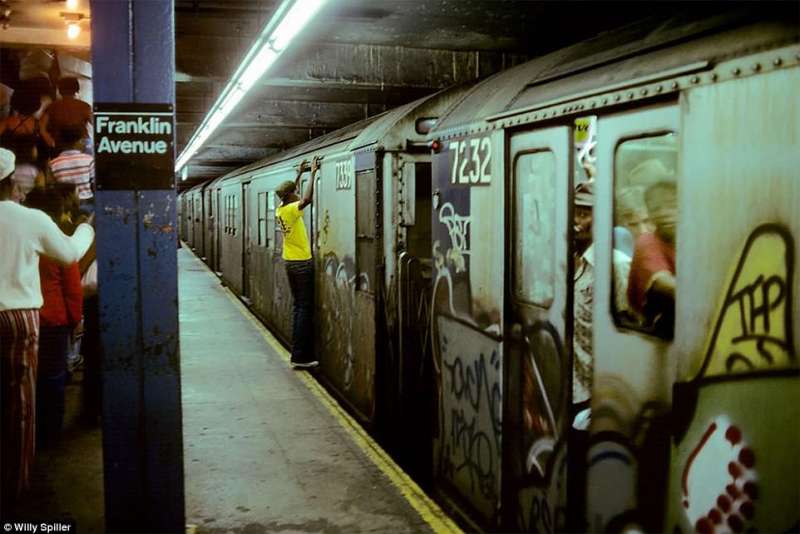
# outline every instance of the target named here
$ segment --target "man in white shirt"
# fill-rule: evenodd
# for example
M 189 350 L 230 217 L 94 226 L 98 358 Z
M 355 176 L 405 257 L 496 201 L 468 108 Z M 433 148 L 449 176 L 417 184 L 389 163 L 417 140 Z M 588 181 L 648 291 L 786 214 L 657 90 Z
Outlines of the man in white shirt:
M 27 486 L 35 450 L 35 394 L 39 325 L 39 310 L 43 303 L 39 275 L 39 255 L 45 255 L 65 264 L 76 262 L 85 254 L 94 239 L 94 231 L 90 224 L 80 224 L 72 236 L 65 235 L 45 213 L 23 207 L 13 201 L 15 185 L 11 178 L 15 168 L 15 156 L 11 151 L 0 148 L 0 376 L 3 451 L 2 458 L 2 503 L 12 503 Z
M 592 239 L 593 205 L 594 201 L 593 181 L 580 183 L 575 189 L 574 204 L 574 280 L 573 284 L 574 304 L 574 337 L 573 394 L 572 403 L 577 415 L 573 425 L 580 430 L 586 430 L 588 426 L 589 407 L 592 385 L 593 366 L 592 331 L 593 297 L 595 278 L 594 246 Z M 631 258 L 619 250 L 613 248 L 613 297 L 617 314 L 628 310 L 627 291 L 627 282 L 630 269 Z

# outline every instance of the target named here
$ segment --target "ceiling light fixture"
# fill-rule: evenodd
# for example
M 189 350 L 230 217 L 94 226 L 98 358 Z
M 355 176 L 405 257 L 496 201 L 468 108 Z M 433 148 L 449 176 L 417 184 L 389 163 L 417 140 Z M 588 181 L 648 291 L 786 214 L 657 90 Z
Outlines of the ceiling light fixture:
M 73 9 L 71 10 L 77 9 L 78 5 L 78 0 L 66 0 L 66 7 L 69 9 Z
M 82 21 L 89 19 L 81 13 L 73 12 L 61 12 L 60 15 L 67 25 L 67 37 L 71 40 L 75 40 L 80 35 L 81 29 L 80 25 Z
M 180 171 L 247 93 L 273 64 L 295 38 L 328 0 L 284 0 L 265 27 L 204 119 L 176 160 L 175 171 Z
M 80 26 L 76 23 L 69 23 L 67 27 L 67 35 L 69 39 L 74 40 L 79 36 L 81 30 Z

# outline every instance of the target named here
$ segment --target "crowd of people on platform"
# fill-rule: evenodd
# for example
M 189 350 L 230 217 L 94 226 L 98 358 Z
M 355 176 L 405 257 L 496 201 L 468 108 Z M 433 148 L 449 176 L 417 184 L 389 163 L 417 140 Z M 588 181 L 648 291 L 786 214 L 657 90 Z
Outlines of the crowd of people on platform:
M 94 240 L 94 159 L 91 146 L 91 106 L 79 99 L 79 80 L 73 77 L 58 77 L 53 84 L 49 75 L 18 80 L 14 87 L 3 86 L 3 93 L 10 96 L 0 115 L 0 366 L 0 386 L 2 390 L 2 505 L 15 501 L 28 486 L 36 448 L 58 444 L 64 423 L 66 386 L 71 372 L 84 359 L 82 417 L 86 424 L 97 424 L 100 412 L 100 370 L 97 280 Z

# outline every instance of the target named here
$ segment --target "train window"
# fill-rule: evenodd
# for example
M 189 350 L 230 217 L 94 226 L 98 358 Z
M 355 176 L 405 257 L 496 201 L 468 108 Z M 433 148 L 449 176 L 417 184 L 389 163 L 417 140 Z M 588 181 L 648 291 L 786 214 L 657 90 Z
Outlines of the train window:
M 229 235 L 233 235 L 233 199 L 232 195 L 227 195 L 227 226 Z
M 674 330 L 676 265 L 677 189 L 678 149 L 677 138 L 673 132 L 658 135 L 625 140 L 618 145 L 615 152 L 613 252 L 613 295 L 611 305 L 616 324 L 621 327 L 634 329 L 671 340 Z
M 231 195 L 232 213 L 231 221 L 232 233 L 233 237 L 237 234 L 238 230 L 238 221 L 237 217 L 238 213 L 238 203 L 239 197 L 235 195 Z
M 229 195 L 224 195 L 224 233 L 228 235 L 230 231 L 229 220 L 230 212 L 230 208 Z
M 520 300 L 543 307 L 550 307 L 554 297 L 554 281 L 555 263 L 554 244 L 555 222 L 555 156 L 551 150 L 523 154 L 517 158 L 515 163 L 514 218 L 514 246 L 513 261 L 516 291 L 516 295 Z
M 258 227 L 258 232 L 257 241 L 259 246 L 266 247 L 268 242 L 268 238 L 266 221 L 267 203 L 267 192 L 260 192 L 258 195 L 257 209 Z

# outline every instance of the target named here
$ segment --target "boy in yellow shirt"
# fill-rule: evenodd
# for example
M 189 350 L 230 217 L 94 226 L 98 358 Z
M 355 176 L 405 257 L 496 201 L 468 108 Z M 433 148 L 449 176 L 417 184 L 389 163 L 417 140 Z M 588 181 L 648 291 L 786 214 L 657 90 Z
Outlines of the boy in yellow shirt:
M 303 218 L 303 209 L 312 202 L 316 174 L 319 168 L 319 158 L 314 157 L 311 166 L 311 176 L 305 194 L 301 199 L 298 193 L 300 178 L 307 165 L 305 161 L 299 167 L 295 181 L 285 181 L 276 189 L 276 193 L 281 200 L 281 206 L 276 210 L 277 220 L 283 234 L 283 250 L 282 254 L 293 297 L 293 326 L 291 364 L 294 368 L 305 369 L 316 367 L 319 363 L 314 353 L 314 328 L 313 323 L 314 301 L 314 267 L 307 233 Z

